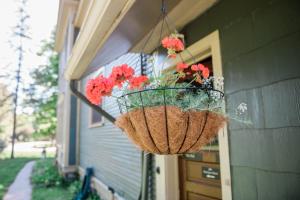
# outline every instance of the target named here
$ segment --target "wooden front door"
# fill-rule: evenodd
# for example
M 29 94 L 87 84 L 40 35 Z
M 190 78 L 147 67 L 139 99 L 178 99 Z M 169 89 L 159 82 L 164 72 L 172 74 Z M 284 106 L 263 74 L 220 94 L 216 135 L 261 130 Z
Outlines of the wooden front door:
M 220 168 L 219 153 L 217 149 L 213 150 L 205 150 L 205 147 L 201 152 L 192 154 L 187 154 L 179 156 L 179 167 L 180 189 L 180 194 L 181 200 L 214 200 L 222 198 L 221 189 L 221 179 Z

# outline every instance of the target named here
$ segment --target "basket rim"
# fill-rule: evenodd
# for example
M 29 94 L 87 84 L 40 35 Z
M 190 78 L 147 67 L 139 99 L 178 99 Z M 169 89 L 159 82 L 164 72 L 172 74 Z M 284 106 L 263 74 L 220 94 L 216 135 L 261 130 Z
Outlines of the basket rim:
M 194 90 L 198 90 L 207 92 L 210 91 L 219 92 L 223 98 L 225 96 L 224 92 L 221 91 L 221 90 L 210 88 L 204 87 L 206 88 L 198 87 L 163 87 L 161 88 L 148 88 L 141 90 L 130 92 L 122 95 L 118 97 L 117 98 L 117 99 L 124 98 L 124 97 L 138 93 L 141 93 L 149 91 L 153 91 L 168 90 L 177 90 L 181 89 Z

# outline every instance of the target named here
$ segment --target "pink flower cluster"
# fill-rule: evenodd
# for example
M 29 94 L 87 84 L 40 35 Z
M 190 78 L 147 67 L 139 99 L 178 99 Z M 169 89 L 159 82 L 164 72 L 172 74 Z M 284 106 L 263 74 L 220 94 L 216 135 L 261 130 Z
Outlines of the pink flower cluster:
M 110 76 L 110 80 L 111 78 L 116 86 L 117 85 L 120 89 L 121 88 L 123 83 L 128 80 L 132 78 L 134 75 L 134 69 L 126 64 L 124 64 L 120 66 L 113 67 L 112 72 Z
M 174 37 L 165 37 L 162 41 L 162 46 L 167 49 L 171 49 L 177 52 L 184 50 L 184 45 L 182 41 L 178 38 Z
M 129 88 L 130 90 L 137 89 L 142 89 L 143 86 L 149 82 L 149 78 L 146 76 L 142 76 L 144 75 L 137 77 L 133 77 L 133 78 L 129 80 Z
M 161 42 L 163 47 L 167 49 L 168 51 L 168 56 L 172 58 L 176 58 L 176 53 L 184 50 L 184 45 L 181 39 L 179 39 L 180 35 L 178 34 L 172 34 L 171 36 L 167 37 L 164 38 Z M 209 69 L 202 64 L 193 64 L 191 67 L 191 69 L 196 78 L 196 79 L 197 82 L 201 83 L 202 81 L 201 77 L 205 79 L 207 79 L 209 77 L 210 73 Z M 177 64 L 176 68 L 177 72 L 182 73 L 184 73 L 184 75 L 191 75 L 192 73 L 188 70 L 186 69 L 189 69 L 189 65 L 183 62 L 181 62 Z
M 194 74 L 195 78 L 196 78 L 196 82 L 201 83 L 202 83 L 202 78 L 207 79 L 209 77 L 210 73 L 209 69 L 202 64 L 193 64 L 190 68 L 193 73 L 192 73 L 189 71 L 184 71 L 188 69 L 189 69 L 189 66 L 188 64 L 181 62 L 182 63 L 178 63 L 176 67 L 176 71 L 179 73 L 183 73 L 185 75 L 189 75 Z
M 192 70 L 197 72 L 201 72 L 201 75 L 204 76 L 202 77 L 206 79 L 208 78 L 210 73 L 209 69 L 202 64 L 195 64 L 191 66 L 191 68 Z
M 86 95 L 90 102 L 94 104 L 98 105 L 102 103 L 102 97 L 111 95 L 114 84 L 112 80 L 101 75 L 94 79 L 90 79 L 87 84 L 86 87 Z
M 149 80 L 147 76 L 140 76 L 134 77 L 134 69 L 126 64 L 122 64 L 124 65 L 113 67 L 112 72 L 108 78 L 107 78 L 102 75 L 99 76 L 93 79 L 88 80 L 86 87 L 86 95 L 89 101 L 94 104 L 97 105 L 101 104 L 104 96 L 111 96 L 113 88 L 117 85 L 120 89 L 122 87 L 124 82 L 128 81 L 129 82 L 128 89 L 132 90 L 135 89 L 141 89 L 143 86 L 147 84 Z

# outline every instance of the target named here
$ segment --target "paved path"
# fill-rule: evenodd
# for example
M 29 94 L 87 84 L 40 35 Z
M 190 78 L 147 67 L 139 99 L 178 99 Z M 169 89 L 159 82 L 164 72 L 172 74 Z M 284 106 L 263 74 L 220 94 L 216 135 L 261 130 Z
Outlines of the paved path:
M 35 161 L 29 161 L 18 174 L 12 185 L 10 186 L 8 191 L 4 197 L 4 199 L 2 200 L 31 200 L 31 195 L 32 189 L 30 181 L 30 178 L 33 167 L 35 163 Z

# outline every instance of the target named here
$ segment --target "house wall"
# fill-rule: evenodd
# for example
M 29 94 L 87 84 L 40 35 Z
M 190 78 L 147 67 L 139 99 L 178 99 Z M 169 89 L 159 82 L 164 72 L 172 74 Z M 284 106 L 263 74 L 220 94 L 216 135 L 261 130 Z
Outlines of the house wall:
M 80 134 L 79 141 L 80 145 L 79 149 L 80 165 L 82 168 L 93 167 L 95 172 L 95 177 L 108 186 L 112 188 L 121 196 L 129 200 L 134 200 L 138 199 L 141 181 L 141 157 L 140 152 L 127 138 L 121 130 L 105 119 L 103 126 L 93 128 L 89 128 L 89 107 L 81 102 L 80 105 Z M 139 58 L 139 54 L 127 54 L 105 66 L 105 74 L 108 75 L 111 71 L 112 67 L 118 65 L 126 63 L 131 66 L 137 69 L 137 74 L 140 74 L 140 64 L 137 62 Z M 114 98 L 105 98 L 102 106 L 104 109 L 115 117 L 119 115 L 119 109 Z M 81 84 L 82 91 L 84 94 L 84 90 L 87 80 L 98 74 L 96 72 L 82 79 Z M 115 91 L 114 93 L 115 97 L 117 95 Z
M 68 24 L 63 47 L 59 57 L 59 71 L 58 92 L 59 98 L 57 106 L 57 117 L 58 121 L 57 126 L 56 142 L 57 146 L 57 161 L 62 173 L 74 172 L 76 168 L 74 167 L 76 163 L 76 106 L 77 102 L 75 96 L 72 95 L 69 86 L 69 82 L 64 79 L 64 71 L 68 61 L 74 42 L 76 34 L 74 34 L 74 27 L 72 23 L 75 14 L 70 14 L 68 20 Z
M 253 124 L 248 126 L 231 121 L 229 125 L 229 135 L 233 199 L 239 200 L 268 199 L 276 200 L 287 199 L 300 199 L 300 160 L 299 151 L 300 131 L 300 66 L 300 2 L 296 0 L 255 0 L 251 1 L 229 0 L 222 0 L 210 10 L 185 27 L 183 31 L 188 44 L 192 44 L 217 29 L 220 33 L 222 59 L 225 82 L 225 89 L 227 104 L 227 110 L 233 110 L 239 103 L 244 102 L 248 104 L 249 116 Z

